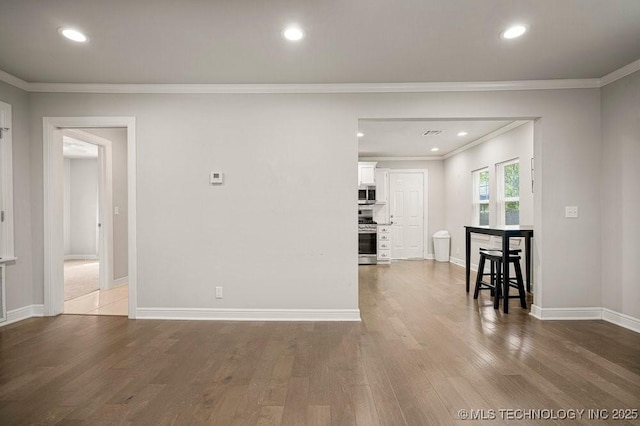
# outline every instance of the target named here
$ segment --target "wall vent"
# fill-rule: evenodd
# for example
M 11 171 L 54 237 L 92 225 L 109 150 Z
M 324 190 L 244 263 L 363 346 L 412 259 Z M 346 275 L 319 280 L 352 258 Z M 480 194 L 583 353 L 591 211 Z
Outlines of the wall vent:
M 442 132 L 442 130 L 428 130 L 423 133 L 423 136 L 436 136 L 441 134 Z

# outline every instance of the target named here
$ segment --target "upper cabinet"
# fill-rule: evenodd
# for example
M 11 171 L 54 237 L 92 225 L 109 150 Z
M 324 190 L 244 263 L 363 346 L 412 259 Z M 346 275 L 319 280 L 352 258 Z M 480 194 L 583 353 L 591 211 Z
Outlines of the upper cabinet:
M 383 169 L 377 168 L 375 170 L 376 192 L 376 204 L 387 204 L 389 200 L 389 169 Z
M 376 162 L 358 162 L 358 185 L 376 185 Z

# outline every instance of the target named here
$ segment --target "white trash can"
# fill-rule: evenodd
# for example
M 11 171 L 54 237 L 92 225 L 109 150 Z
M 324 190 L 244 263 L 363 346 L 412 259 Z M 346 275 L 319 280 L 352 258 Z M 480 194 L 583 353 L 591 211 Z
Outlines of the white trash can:
M 433 235 L 434 248 L 435 252 L 435 257 L 436 261 L 443 262 L 449 262 L 450 242 L 450 233 L 445 230 L 440 230 Z

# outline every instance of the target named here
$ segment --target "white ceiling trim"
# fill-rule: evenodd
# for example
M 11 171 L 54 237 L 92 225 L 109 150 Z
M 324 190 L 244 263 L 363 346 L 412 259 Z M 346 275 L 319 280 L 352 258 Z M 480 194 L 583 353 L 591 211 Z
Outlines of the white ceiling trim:
M 576 79 L 572 80 L 541 80 L 519 81 L 481 82 L 448 82 L 426 83 L 374 83 L 332 84 L 83 84 L 29 83 L 29 92 L 95 93 L 197 94 L 303 94 L 360 93 L 401 93 L 479 91 L 538 90 L 594 88 L 599 88 L 599 79 Z
M 30 83 L 0 69 L 0 80 L 29 92 L 52 93 L 168 94 L 311 94 L 334 93 L 409 93 L 432 92 L 453 92 L 539 90 L 578 89 L 599 88 L 640 70 L 640 59 L 600 78 L 580 79 L 464 82 L 399 83 L 307 84 L 93 84 L 71 83 Z
M 358 160 L 367 161 L 436 161 L 443 160 L 446 158 L 442 156 L 427 156 L 405 157 L 395 157 L 391 156 L 383 157 L 375 157 L 361 156 Z
M 600 79 L 601 87 L 605 86 L 611 83 L 627 76 L 637 71 L 640 71 L 640 59 L 639 59 L 627 65 L 604 76 Z
M 3 81 L 16 87 L 29 92 L 29 87 L 30 83 L 27 82 L 4 71 L 0 70 L 0 81 Z

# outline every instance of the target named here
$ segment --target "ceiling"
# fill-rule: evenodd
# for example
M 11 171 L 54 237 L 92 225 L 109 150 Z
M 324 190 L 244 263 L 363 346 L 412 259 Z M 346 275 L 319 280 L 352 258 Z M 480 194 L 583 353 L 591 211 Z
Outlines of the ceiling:
M 412 119 L 404 119 L 377 120 L 359 120 L 359 131 L 365 134 L 359 140 L 359 157 L 430 157 L 439 158 L 502 128 L 513 123 L 513 120 L 506 121 L 488 120 L 449 120 L 443 121 Z M 426 136 L 422 135 L 428 130 L 439 130 L 440 134 Z M 468 133 L 463 136 L 457 136 L 462 130 Z M 435 147 L 439 148 L 437 152 L 430 151 Z
M 434 0 L 390 2 L 386 0 L 236 0 L 232 1 L 176 0 L 0 0 L 0 69 L 28 82 L 66 83 L 346 83 L 458 82 L 598 78 L 640 58 L 640 0 Z M 63 26 L 73 26 L 86 32 L 92 41 L 82 45 L 61 38 L 56 30 Z M 530 31 L 521 38 L 508 41 L 498 37 L 501 31 L 517 21 L 530 25 Z M 290 23 L 298 23 L 307 34 L 302 41 L 293 44 L 281 38 L 281 30 Z
M 98 146 L 82 141 L 67 136 L 63 136 L 63 154 L 65 158 L 81 159 L 88 158 L 98 158 Z

